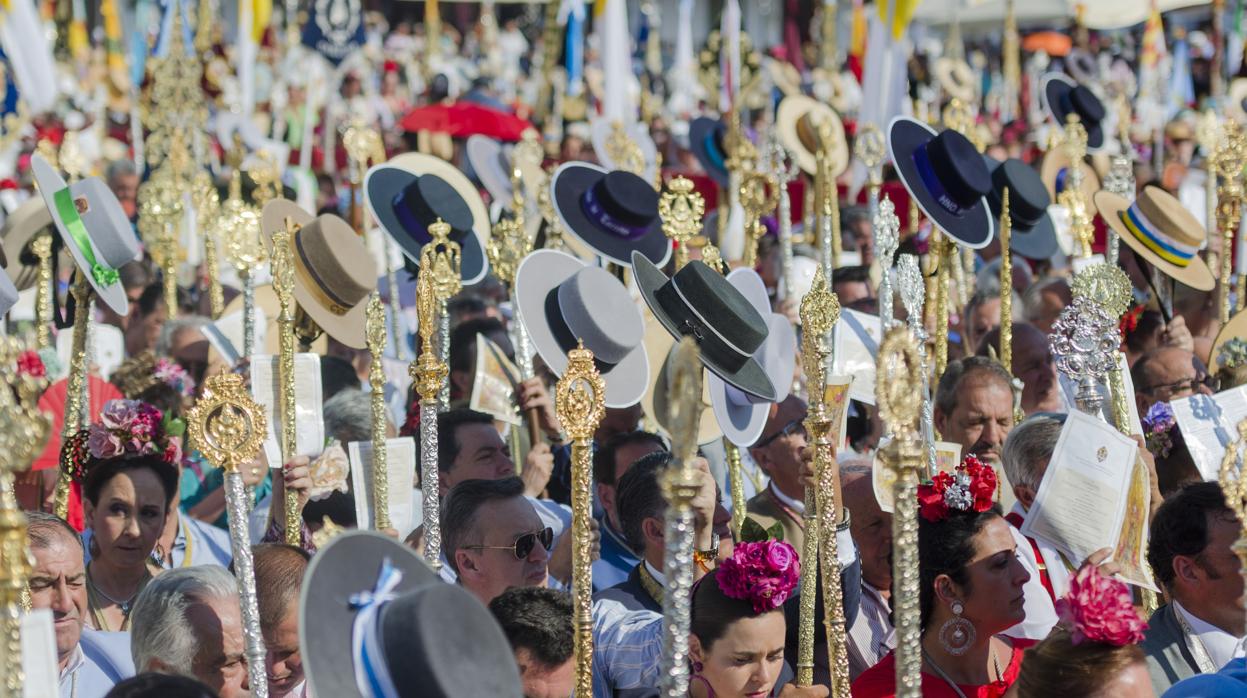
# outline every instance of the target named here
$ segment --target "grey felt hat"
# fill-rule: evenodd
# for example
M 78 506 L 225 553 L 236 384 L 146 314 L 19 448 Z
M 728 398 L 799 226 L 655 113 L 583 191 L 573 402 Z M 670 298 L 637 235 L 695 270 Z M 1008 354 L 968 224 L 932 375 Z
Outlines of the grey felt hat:
M 68 184 L 46 159 L 36 153 L 31 160 L 31 168 L 40 193 L 67 248 L 103 303 L 122 317 L 128 314 L 128 299 L 118 273 L 119 267 L 138 258 L 140 251 L 138 239 L 119 201 L 102 179 L 93 177 Z

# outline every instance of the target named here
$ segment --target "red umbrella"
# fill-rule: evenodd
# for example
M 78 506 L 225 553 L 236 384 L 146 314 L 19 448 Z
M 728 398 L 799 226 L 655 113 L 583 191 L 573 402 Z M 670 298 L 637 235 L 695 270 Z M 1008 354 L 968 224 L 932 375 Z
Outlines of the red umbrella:
M 451 104 L 440 103 L 414 109 L 404 116 L 400 123 L 404 130 L 410 132 L 424 131 L 447 134 L 455 138 L 465 138 L 471 135 L 480 134 L 504 141 L 517 142 L 524 131 L 533 127 L 531 123 L 514 115 L 469 102 L 461 101 Z

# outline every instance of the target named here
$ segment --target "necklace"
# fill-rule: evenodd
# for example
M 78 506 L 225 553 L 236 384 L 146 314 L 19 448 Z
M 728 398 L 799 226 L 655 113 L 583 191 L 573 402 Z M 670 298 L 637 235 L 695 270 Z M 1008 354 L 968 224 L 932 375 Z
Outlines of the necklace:
M 967 698 L 965 694 L 954 680 L 935 662 L 933 658 L 927 650 L 923 647 L 922 652 L 924 658 L 940 678 L 948 684 L 960 698 Z M 997 656 L 994 649 L 989 645 L 989 651 L 996 674 L 996 681 L 1003 681 L 1003 676 Z
M 136 590 L 127 599 L 119 599 L 109 595 L 95 583 L 91 574 L 91 565 L 87 565 L 86 573 L 89 607 L 97 630 L 106 631 L 110 630 L 103 612 L 104 601 L 117 606 L 123 615 L 123 620 L 118 630 L 128 630 L 129 617 L 133 601 L 144 588 L 151 577 L 150 573 L 146 571 Z

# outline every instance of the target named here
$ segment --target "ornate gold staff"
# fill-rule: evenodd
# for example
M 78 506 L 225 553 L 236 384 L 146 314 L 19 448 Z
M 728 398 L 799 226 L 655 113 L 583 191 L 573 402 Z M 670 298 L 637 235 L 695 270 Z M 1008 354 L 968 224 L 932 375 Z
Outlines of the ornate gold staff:
M 897 326 L 887 331 L 880 346 L 876 386 L 876 398 L 880 415 L 894 439 L 882 449 L 881 457 L 893 476 L 893 577 L 896 597 L 894 615 L 897 637 L 896 656 L 896 695 L 900 698 L 919 698 L 921 694 L 921 637 L 919 599 L 918 516 L 916 492 L 924 462 L 922 443 L 917 430 L 921 392 L 922 362 L 914 336 L 907 327 Z
M 825 399 L 826 374 L 825 363 L 830 354 L 829 336 L 840 312 L 838 299 L 818 269 L 810 290 L 802 301 L 800 312 L 803 330 L 802 351 L 810 402 L 805 425 L 813 446 L 816 488 L 807 488 L 805 494 L 805 535 L 802 561 L 797 682 L 799 686 L 811 686 L 813 681 L 814 622 L 820 550 L 822 558 L 822 589 L 825 611 L 824 615 L 832 679 L 833 696 L 848 697 L 850 684 L 836 536 L 836 528 L 840 522 L 838 473 L 834 465 L 835 444 L 831 442 L 832 416 Z
M 38 269 L 36 293 L 36 347 L 40 349 L 49 348 L 52 344 L 53 301 L 52 292 L 52 252 L 53 242 L 52 233 L 47 229 L 37 234 L 30 246 L 38 261 Z
M 694 512 L 691 504 L 698 490 L 698 477 L 692 463 L 697 450 L 697 432 L 701 414 L 702 372 L 698 346 L 691 337 L 686 336 L 679 343 L 672 358 L 672 381 L 670 387 L 669 413 L 671 428 L 673 462 L 663 477 L 664 494 L 668 502 L 665 518 L 664 573 L 669 584 L 663 599 L 663 615 L 664 650 L 661 669 L 660 694 L 665 698 L 684 698 L 688 693 L 688 640 L 690 632 L 694 553 Z
M 1227 503 L 1239 518 L 1241 528 L 1239 536 L 1233 548 L 1240 561 L 1240 572 L 1247 579 L 1247 479 L 1244 475 L 1244 466 L 1247 462 L 1244 458 L 1242 450 L 1247 443 L 1247 418 L 1237 424 L 1237 439 L 1228 445 L 1219 468 L 1219 482 L 1224 492 Z
M 935 286 L 934 311 L 935 329 L 935 372 L 933 384 L 937 385 L 947 365 L 948 359 L 948 336 L 949 316 L 948 303 L 950 267 L 953 263 L 953 249 L 955 244 L 936 226 L 932 231 L 930 246 L 937 267 Z
M 898 260 L 897 267 L 899 294 L 908 317 L 908 326 L 917 343 L 917 350 L 921 365 L 920 375 L 921 391 L 920 432 L 926 455 L 925 461 L 928 475 L 934 474 L 936 452 L 935 452 L 929 365 L 926 349 L 926 341 L 928 337 L 923 321 L 922 313 L 925 297 L 925 287 L 920 269 L 918 257 L 912 254 L 902 254 Z
M 1002 192 L 1002 211 L 1000 221 L 1001 264 L 999 272 L 1001 305 L 1000 312 L 999 360 L 1006 370 L 1012 373 L 1012 308 L 1012 270 L 1011 255 L 1009 247 L 1011 234 L 1011 218 L 1009 210 L 1009 191 L 1007 187 Z
M 1066 207 L 1070 213 L 1072 234 L 1079 245 L 1079 256 L 1085 258 L 1091 256 L 1091 245 L 1094 234 L 1094 226 L 1082 188 L 1083 173 L 1082 164 L 1086 154 L 1087 132 L 1080 122 L 1078 115 L 1071 113 L 1065 126 L 1064 146 L 1070 163 L 1065 187 L 1058 196 L 1058 203 Z
M 248 205 L 241 197 L 242 171 L 236 166 L 231 177 L 228 196 L 216 221 L 215 232 L 222 238 L 226 259 L 234 268 L 242 283 L 244 314 L 242 355 L 249 358 L 255 350 L 254 341 L 255 288 L 253 271 L 269 260 L 268 252 L 262 238 L 260 214 L 256 207 Z
M 778 188 L 773 189 L 768 193 L 767 188 L 770 181 L 766 174 L 759 172 L 748 172 L 743 178 L 739 193 L 739 199 L 745 212 L 745 230 L 746 238 L 742 262 L 745 267 L 751 268 L 756 266 L 758 242 L 767 231 L 760 218 L 774 211 L 778 203 Z
M 833 278 L 834 270 L 839 266 L 842 250 L 842 242 L 839 232 L 840 216 L 836 175 L 832 172 L 831 152 L 834 136 L 831 123 L 823 120 L 818 126 L 819 145 L 817 156 L 816 194 L 819 199 L 817 204 L 819 229 L 819 241 L 823 256 L 822 270 L 828 282 Z
M 83 418 L 84 406 L 87 402 L 87 366 L 86 347 L 91 305 L 94 291 L 82 271 L 78 269 L 76 280 L 70 291 L 75 301 L 75 314 L 71 344 L 71 356 L 66 391 L 66 400 L 62 431 L 62 444 L 68 441 L 84 424 Z M 68 501 L 71 478 L 63 463 L 58 478 L 54 502 L 54 513 L 63 519 L 68 516 Z
M 605 384 L 594 364 L 593 353 L 581 345 L 568 353 L 568 366 L 556 386 L 556 404 L 559 418 L 572 440 L 572 513 L 573 551 L 572 594 L 575 608 L 574 623 L 575 629 L 576 695 L 592 695 L 593 620 L 592 613 L 592 544 L 590 483 L 592 470 L 592 437 L 605 413 L 604 398 Z
M 438 302 L 439 334 L 438 352 L 440 362 L 447 363 L 449 349 L 449 323 L 448 300 L 459 292 L 462 286 L 460 248 L 459 244 L 449 239 L 451 226 L 440 219 L 427 228 L 433 239 L 421 249 L 421 275 L 428 269 L 432 274 L 431 280 L 433 291 Z M 449 382 L 443 382 L 439 398 L 439 411 L 447 410 L 449 403 Z
M 224 469 L 226 499 L 233 556 L 244 628 L 245 650 L 252 693 L 261 698 L 267 698 L 268 690 L 264 661 L 266 654 L 259 618 L 250 537 L 247 526 L 248 502 L 239 465 L 254 458 L 263 443 L 267 429 L 264 411 L 250 396 L 241 374 L 225 373 L 212 376 L 205 382 L 203 396 L 187 414 L 187 426 L 190 437 L 211 463 L 217 464 Z M 287 502 L 287 511 L 298 510 Z
M 295 377 L 294 373 L 295 329 L 294 266 L 292 240 L 298 229 L 297 224 L 288 217 L 284 228 L 275 232 L 272 238 L 271 274 L 273 279 L 273 286 L 280 304 L 278 320 L 279 331 L 278 386 L 279 399 L 278 404 L 281 417 L 281 431 L 279 438 L 283 462 L 288 462 L 295 456 L 297 448 L 297 435 L 295 421 Z M 298 546 L 301 541 L 301 517 L 298 509 L 297 494 L 291 489 L 285 488 L 284 528 L 286 544 Z
M 386 413 L 385 390 L 386 381 L 383 366 L 384 352 L 387 340 L 385 310 L 378 293 L 374 291 L 370 296 L 366 310 L 366 341 L 370 356 L 369 379 L 370 388 L 372 453 L 372 494 L 376 530 L 382 531 L 391 528 L 389 508 L 387 445 L 386 441 L 388 420 Z
M 664 234 L 675 243 L 675 266 L 677 271 L 689 262 L 688 245 L 692 238 L 700 232 L 705 209 L 704 198 L 694 190 L 693 181 L 678 175 L 667 184 L 667 191 L 661 195 L 659 203 L 659 213 Z
M 1227 119 L 1220 143 L 1214 154 L 1213 162 L 1216 172 L 1221 177 L 1217 192 L 1217 220 L 1222 238 L 1222 246 L 1220 264 L 1220 320 L 1223 325 L 1228 321 L 1230 313 L 1230 295 L 1233 269 L 1232 256 L 1235 235 L 1238 231 L 1243 196 L 1242 173 L 1247 154 L 1247 137 L 1234 119 Z
M 37 399 L 48 383 L 45 379 L 17 373 L 14 369 L 17 358 L 24 347 L 16 339 L 0 339 L 0 374 L 4 379 L 0 386 L 0 643 L 4 650 L 0 655 L 0 692 L 7 696 L 21 696 L 24 682 L 21 660 L 21 619 L 29 602 L 27 584 L 33 565 L 27 542 L 26 519 L 16 500 L 13 484 L 15 472 L 26 470 L 34 457 L 45 445 L 51 426 L 51 419 L 37 410 Z
M 417 279 L 417 309 L 422 346 L 418 359 L 410 364 L 409 373 L 415 382 L 420 397 L 420 433 L 421 481 L 423 501 L 423 523 L 425 538 L 425 559 L 435 571 L 441 569 L 441 549 L 437 420 L 438 395 L 448 376 L 448 366 L 438 358 L 433 339 L 435 324 L 436 301 L 432 269 L 423 265 Z

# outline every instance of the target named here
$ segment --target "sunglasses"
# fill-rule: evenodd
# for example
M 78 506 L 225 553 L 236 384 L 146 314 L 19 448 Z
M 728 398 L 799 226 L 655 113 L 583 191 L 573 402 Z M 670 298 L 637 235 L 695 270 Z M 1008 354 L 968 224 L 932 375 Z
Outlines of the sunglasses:
M 1193 393 L 1198 392 L 1201 386 L 1207 387 L 1214 392 L 1218 391 L 1219 383 L 1218 378 L 1204 374 L 1198 374 L 1195 378 L 1184 380 L 1169 384 L 1146 387 L 1138 391 L 1151 396 L 1165 394 L 1172 395 L 1176 393 L 1187 391 Z
M 538 541 L 547 552 L 551 550 L 554 536 L 552 528 L 546 527 L 540 531 L 525 533 L 517 537 L 512 546 L 493 546 L 479 545 L 461 546 L 465 549 L 500 550 L 511 550 L 517 560 L 524 560 L 531 554 Z
M 807 432 L 803 420 L 792 420 L 778 431 L 764 438 L 753 446 L 755 448 L 764 448 L 781 437 L 794 435 L 807 436 Z

